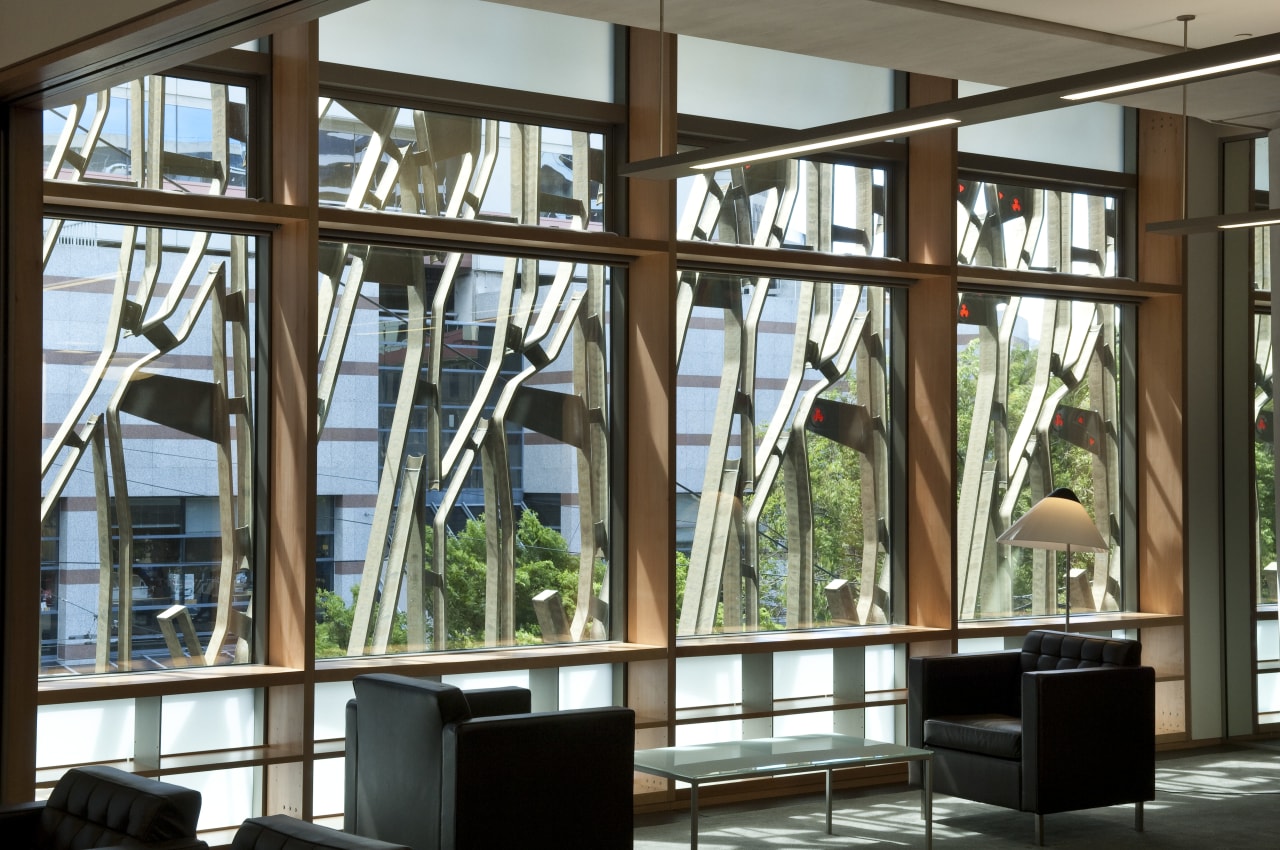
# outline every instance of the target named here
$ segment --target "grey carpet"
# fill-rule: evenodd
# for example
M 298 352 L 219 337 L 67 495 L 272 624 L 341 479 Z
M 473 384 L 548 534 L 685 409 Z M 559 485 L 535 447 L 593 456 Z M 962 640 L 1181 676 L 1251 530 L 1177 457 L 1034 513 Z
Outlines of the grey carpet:
M 1157 799 L 1145 805 L 1144 832 L 1135 832 L 1133 805 L 1045 816 L 1045 846 L 1059 850 L 1110 850 L 1114 848 L 1195 848 L 1201 850 L 1224 848 L 1280 848 L 1280 740 L 1173 752 L 1157 755 Z M 836 793 L 833 803 L 833 835 L 826 835 L 823 796 L 817 795 L 700 808 L 699 850 L 769 850 L 873 846 L 924 848 L 919 791 L 905 785 Z M 1034 816 L 938 794 L 934 798 L 933 846 L 939 850 L 980 850 L 1034 846 Z M 637 815 L 634 850 L 668 850 L 689 846 L 688 812 Z M 1098 754 L 1098 770 L 1106 770 L 1105 754 Z

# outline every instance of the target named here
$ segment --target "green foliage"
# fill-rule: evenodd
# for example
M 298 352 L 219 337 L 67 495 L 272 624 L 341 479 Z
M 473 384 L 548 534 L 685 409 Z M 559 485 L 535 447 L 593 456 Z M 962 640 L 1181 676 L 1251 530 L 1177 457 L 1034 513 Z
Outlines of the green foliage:
M 548 588 L 559 592 L 568 618 L 572 620 L 577 593 L 579 558 L 568 550 L 567 542 L 558 532 L 543 525 L 533 511 L 522 512 L 515 535 L 515 638 L 517 644 L 537 644 L 543 641 L 531 599 Z M 469 520 L 460 532 L 446 539 L 446 612 L 449 648 L 462 649 L 484 646 L 487 561 L 487 538 L 483 518 Z M 359 587 L 353 587 L 350 607 L 338 594 L 320 590 L 317 595 L 316 653 L 318 657 L 346 655 Z M 406 643 L 405 612 L 397 612 L 390 641 L 402 651 Z M 595 565 L 593 588 L 598 594 L 604 578 L 604 562 Z M 432 552 L 433 530 L 426 528 L 426 552 Z M 428 621 L 428 643 L 432 643 L 432 623 Z
M 1274 447 L 1270 439 L 1254 441 L 1254 467 L 1255 495 L 1257 510 L 1257 565 L 1261 574 L 1258 590 L 1258 602 L 1275 602 L 1277 598 L 1275 573 L 1261 573 L 1261 568 L 1276 560 L 1275 515 L 1275 466 Z
M 958 353 L 957 370 L 957 497 L 962 484 L 973 421 L 980 367 L 979 339 L 974 338 Z M 1086 450 L 1051 436 L 1049 444 L 1052 486 L 1067 486 L 1074 490 L 1090 514 L 1094 516 L 1093 456 Z M 1026 414 L 1034 388 L 1038 350 L 1014 345 L 1009 352 L 1006 422 L 1010 441 Z M 1013 599 L 1028 597 L 1031 593 L 1033 554 L 1031 550 L 1016 549 L 1011 553 Z M 1087 409 L 1100 406 L 1091 402 L 1086 384 L 1082 383 L 1061 399 L 1061 404 Z M 1018 518 L 1031 507 L 1030 489 L 1025 488 L 1019 494 L 1012 515 Z M 994 423 L 983 423 L 987 430 L 985 462 L 995 459 Z M 1051 393 L 1062 385 L 1054 378 L 1048 389 Z M 1092 559 L 1084 555 L 1080 565 L 1092 566 Z
M 360 588 L 356 585 L 351 588 L 352 602 L 349 607 L 341 596 L 329 590 L 318 590 L 316 601 L 317 613 L 316 624 L 316 657 L 340 657 L 346 655 L 352 631 L 355 610 Z M 404 612 L 397 612 L 393 618 L 392 629 L 388 644 L 389 651 L 402 651 L 407 643 L 406 617 Z M 376 622 L 380 603 L 375 603 L 370 621 Z

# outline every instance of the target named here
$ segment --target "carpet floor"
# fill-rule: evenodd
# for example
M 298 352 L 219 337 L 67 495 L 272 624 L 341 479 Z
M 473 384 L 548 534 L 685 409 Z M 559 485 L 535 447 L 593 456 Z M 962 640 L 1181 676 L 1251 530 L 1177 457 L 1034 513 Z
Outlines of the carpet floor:
M 1280 848 L 1280 741 L 1264 741 L 1202 749 L 1158 754 L 1156 799 L 1145 804 L 1144 832 L 1135 832 L 1133 805 L 1048 815 L 1045 819 L 1045 846 L 1062 850 L 1106 850 L 1130 848 L 1218 850 L 1222 848 Z M 699 816 L 699 850 L 773 850 L 870 846 L 924 848 L 919 791 L 903 785 L 836 793 L 833 802 L 833 835 L 826 835 L 823 796 L 811 795 L 700 808 Z M 935 793 L 933 839 L 937 850 L 996 850 L 1035 846 L 1034 816 Z M 634 850 L 668 850 L 690 846 L 688 812 L 642 814 L 636 818 Z M 1106 770 L 1101 756 L 1098 770 Z

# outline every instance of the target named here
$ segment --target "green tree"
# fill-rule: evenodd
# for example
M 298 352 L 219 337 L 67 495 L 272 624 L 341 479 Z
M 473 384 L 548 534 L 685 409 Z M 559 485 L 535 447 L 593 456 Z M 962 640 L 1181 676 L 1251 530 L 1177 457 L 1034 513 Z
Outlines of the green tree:
M 961 487 L 975 409 L 980 366 L 980 342 L 975 337 L 957 354 L 956 411 L 957 433 L 957 498 Z M 1051 436 L 1049 443 L 1050 461 L 1054 486 L 1066 486 L 1073 489 L 1091 515 L 1095 513 L 1092 474 L 1094 459 L 1090 452 Z M 1011 440 L 1025 415 L 1032 395 L 1039 352 L 1034 348 L 1012 345 L 1009 351 L 1006 422 Z M 1015 600 L 1031 595 L 1033 554 L 1031 550 L 1013 550 L 1012 594 Z M 1061 404 L 1086 409 L 1099 406 L 1090 401 L 1086 384 L 1082 383 L 1062 398 Z M 1030 490 L 1025 488 L 1019 493 L 1012 515 L 1018 518 L 1032 506 Z M 994 458 L 993 427 L 989 421 L 981 424 L 987 429 L 986 460 Z M 1084 554 L 1080 565 L 1092 566 L 1092 559 Z M 1049 388 L 1051 392 L 1062 384 L 1054 377 Z
M 535 512 L 527 510 L 522 513 L 516 530 L 515 553 L 515 627 L 517 644 L 541 643 L 541 632 L 531 598 L 544 590 L 551 589 L 559 591 L 568 618 L 573 618 L 578 579 L 578 556 L 570 552 L 563 536 L 541 523 Z M 446 539 L 445 602 L 448 633 L 447 645 L 452 649 L 484 646 L 487 561 L 487 539 L 483 518 L 469 519 L 462 530 Z M 350 606 L 340 595 L 327 591 L 318 591 L 316 637 L 318 657 L 346 655 L 359 587 L 353 587 Z M 403 648 L 407 641 L 405 612 L 397 612 L 390 643 Z M 598 594 L 604 578 L 605 564 L 601 562 L 595 565 L 592 589 Z M 426 529 L 426 551 L 432 551 L 432 528 Z M 434 624 L 428 623 L 428 642 L 432 641 Z
M 337 657 L 346 656 L 351 635 L 356 602 L 359 596 L 360 587 L 356 585 L 351 588 L 352 601 L 349 606 L 340 595 L 328 590 L 317 591 L 316 657 Z M 389 651 L 403 651 L 407 643 L 406 615 L 398 611 L 393 619 L 392 630 L 388 642 Z M 380 603 L 375 603 L 371 619 L 376 622 Z

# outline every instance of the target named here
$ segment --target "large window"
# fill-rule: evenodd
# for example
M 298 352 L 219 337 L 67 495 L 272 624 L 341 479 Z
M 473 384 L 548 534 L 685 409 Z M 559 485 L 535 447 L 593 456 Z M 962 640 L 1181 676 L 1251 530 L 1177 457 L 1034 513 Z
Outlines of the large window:
M 958 263 L 967 265 L 1096 276 L 1116 276 L 1120 201 L 1115 193 L 1085 192 L 962 176 L 957 185 L 957 227 Z
M 847 255 L 883 257 L 892 253 L 888 234 L 893 233 L 886 168 L 869 164 L 835 163 L 793 159 L 736 166 L 678 181 L 679 204 L 682 212 L 678 230 L 678 239 L 766 247 L 784 247 Z
M 150 76 L 100 91 L 68 105 L 47 110 L 44 119 L 44 171 L 46 179 L 124 184 L 175 192 L 244 196 L 248 187 L 257 183 L 257 170 L 251 158 L 249 93 L 247 87 L 169 76 Z
M 333 584 L 320 586 L 316 652 L 322 655 L 353 655 L 602 639 L 609 635 L 609 273 L 599 264 L 325 242 L 321 294 L 325 323 L 321 354 L 321 410 L 317 488 L 325 504 L 332 504 Z
M 325 99 L 320 104 L 319 172 L 321 204 L 421 215 L 487 220 L 576 229 L 601 229 L 604 205 L 603 140 L 602 134 L 346 100 Z
M 677 634 L 681 636 L 892 622 L 890 475 L 890 291 L 875 286 L 684 271 L 680 276 L 677 324 L 679 363 L 677 394 Z
M 97 672 L 249 661 L 252 632 L 248 611 L 253 569 L 255 277 L 256 239 L 240 235 L 96 221 L 48 220 L 44 294 L 42 518 L 48 543 L 41 602 L 46 673 Z
M 1122 548 L 1125 513 L 1121 497 L 1125 394 L 1126 328 L 1132 327 L 1131 311 L 1120 305 L 1021 296 L 963 293 L 959 299 L 957 326 L 958 507 L 957 512 L 957 602 L 960 619 L 1059 615 L 1069 603 L 1072 613 L 1126 609 Z M 1061 563 L 1054 552 L 1008 547 L 995 541 L 1011 522 L 1057 487 L 1070 487 L 1079 496 L 1110 548 L 1105 554 L 1072 553 L 1071 564 Z
M 1254 379 L 1253 394 L 1254 440 L 1253 444 L 1256 533 L 1255 551 L 1256 597 L 1258 603 L 1274 605 L 1277 601 L 1277 555 L 1275 533 L 1275 519 L 1276 515 L 1274 450 L 1276 439 L 1274 433 L 1275 426 L 1272 369 L 1271 314 L 1254 314 Z

